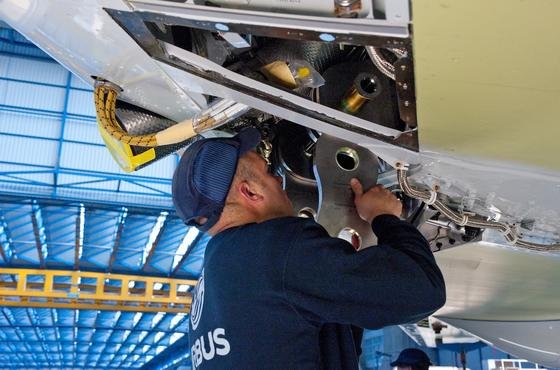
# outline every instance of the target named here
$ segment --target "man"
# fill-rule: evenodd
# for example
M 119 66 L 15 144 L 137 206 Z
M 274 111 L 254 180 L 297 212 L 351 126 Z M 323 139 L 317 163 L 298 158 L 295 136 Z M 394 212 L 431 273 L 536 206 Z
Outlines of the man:
M 401 351 L 401 352 L 396 360 L 390 364 L 392 367 L 396 367 L 400 370 L 428 370 L 430 365 L 432 364 L 429 358 L 426 353 L 419 349 L 413 348 L 408 348 Z
M 193 143 L 183 155 L 173 179 L 173 197 L 178 215 L 189 225 L 193 225 L 213 236 L 207 246 L 201 277 L 193 294 L 189 334 L 193 369 L 280 369 L 284 370 L 315 369 L 358 369 L 358 351 L 350 325 L 372 329 L 424 318 L 443 305 L 445 298 L 444 281 L 425 240 L 416 229 L 398 218 L 402 210 L 400 201 L 380 185 L 364 192 L 359 181 L 354 179 L 351 184 L 358 214 L 371 224 L 379 240 L 379 245 L 356 253 L 349 243 L 337 238 L 332 238 L 313 219 L 295 218 L 291 203 L 283 189 L 281 179 L 268 172 L 267 162 L 253 150 L 261 138 L 256 129 L 246 129 L 233 138 L 206 139 Z

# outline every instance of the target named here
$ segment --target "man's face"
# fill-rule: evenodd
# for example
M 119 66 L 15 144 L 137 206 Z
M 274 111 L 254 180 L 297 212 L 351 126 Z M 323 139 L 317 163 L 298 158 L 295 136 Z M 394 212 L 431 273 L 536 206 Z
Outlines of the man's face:
M 266 161 L 254 151 L 249 151 L 244 157 L 249 163 L 253 171 L 258 178 L 259 183 L 266 201 L 265 208 L 273 215 L 278 216 L 290 216 L 294 215 L 293 206 L 282 186 L 282 178 L 269 172 L 268 165 Z
M 410 366 L 397 366 L 397 370 L 412 370 L 412 367 Z

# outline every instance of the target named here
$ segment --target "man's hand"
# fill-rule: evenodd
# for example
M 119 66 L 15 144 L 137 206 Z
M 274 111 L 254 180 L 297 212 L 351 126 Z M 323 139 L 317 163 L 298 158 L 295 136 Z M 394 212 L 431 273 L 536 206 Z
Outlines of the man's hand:
M 381 185 L 377 185 L 365 192 L 362 185 L 358 179 L 354 178 L 349 182 L 354 194 L 354 200 L 357 211 L 361 218 L 371 224 L 374 218 L 379 215 L 386 214 L 394 215 L 398 217 L 402 214 L 402 204 L 400 200 L 388 190 Z

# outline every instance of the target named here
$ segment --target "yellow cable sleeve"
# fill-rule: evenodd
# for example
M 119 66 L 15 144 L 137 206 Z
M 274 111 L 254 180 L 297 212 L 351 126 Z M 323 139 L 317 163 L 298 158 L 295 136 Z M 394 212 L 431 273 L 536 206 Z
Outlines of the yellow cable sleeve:
M 139 135 L 131 135 L 124 131 L 117 121 L 115 109 L 116 105 L 117 93 L 115 89 L 102 85 L 97 85 L 94 91 L 94 99 L 96 110 L 98 124 L 111 136 L 119 141 L 129 145 L 145 147 L 153 147 L 178 143 L 190 138 L 196 135 L 193 125 L 192 119 L 185 120 L 178 124 L 172 126 L 155 134 Z

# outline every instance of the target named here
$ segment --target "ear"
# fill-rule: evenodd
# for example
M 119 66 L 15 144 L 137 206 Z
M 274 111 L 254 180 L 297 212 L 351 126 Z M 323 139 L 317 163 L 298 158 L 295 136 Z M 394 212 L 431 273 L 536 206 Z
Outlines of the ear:
M 255 202 L 261 202 L 264 198 L 256 184 L 252 182 L 242 181 L 238 183 L 237 187 L 240 197 L 250 204 L 255 204 Z

